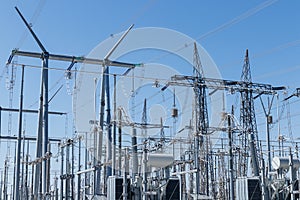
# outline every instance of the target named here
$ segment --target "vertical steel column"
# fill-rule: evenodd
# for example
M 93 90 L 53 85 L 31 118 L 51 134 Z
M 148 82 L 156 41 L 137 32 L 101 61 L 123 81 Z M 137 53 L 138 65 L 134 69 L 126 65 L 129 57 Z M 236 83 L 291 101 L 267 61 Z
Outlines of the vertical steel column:
M 70 141 L 68 139 L 66 142 L 66 182 L 65 195 L 65 199 L 68 200 L 70 196 L 70 162 L 69 157 L 70 157 L 69 153 L 70 155 L 69 149 L 70 145 Z
M 118 160 L 118 175 L 121 176 L 121 168 L 122 152 L 122 148 L 121 150 L 122 146 L 122 112 L 120 108 L 119 110 L 118 117 L 119 121 L 118 132 L 118 155 L 119 153 Z
M 2 183 L 3 179 L 3 175 L 2 171 L 0 171 L 1 175 L 0 173 L 0 200 L 2 200 L 2 195 L 3 187 L 2 189 L 3 185 L 3 181 Z
M 295 191 L 294 193 L 295 188 L 294 183 L 296 179 L 294 165 L 293 160 L 293 156 L 292 151 L 290 146 L 289 148 L 289 164 L 290 180 L 290 188 L 291 200 L 295 200 Z
M 117 110 L 116 105 L 116 97 L 117 99 L 116 92 L 116 74 L 114 74 L 114 104 L 113 102 L 114 116 L 113 131 L 112 140 L 113 144 L 112 149 L 112 176 L 115 176 L 116 172 L 116 130 L 117 132 L 116 127 L 117 113 L 116 108 Z
M 280 146 L 281 146 L 280 140 L 281 136 L 280 132 L 281 132 L 280 124 L 280 120 L 278 120 L 278 154 L 280 158 L 281 156 L 281 150 Z M 280 95 L 277 95 L 277 118 L 280 119 L 279 106 L 279 101 L 280 103 L 279 96 Z
M 194 174 L 191 174 L 189 178 L 189 193 L 190 195 L 193 194 L 194 191 L 193 190 L 194 187 L 193 186 L 194 180 L 193 182 L 194 178 Z M 192 164 L 192 162 L 190 162 L 189 165 L 189 169 L 191 172 L 194 168 Z M 189 154 L 188 155 L 189 160 L 192 160 L 192 156 L 190 152 Z M 190 151 L 191 152 L 193 151 L 190 149 L 194 149 L 193 148 L 191 143 L 191 148 L 189 149 Z
M 199 159 L 199 155 L 200 147 L 199 142 L 200 144 L 199 136 L 200 138 L 199 133 L 196 133 L 195 139 L 194 140 L 195 144 L 194 149 L 194 158 L 196 171 L 195 182 L 195 191 L 198 199 L 198 195 L 200 192 L 200 174 Z
M 48 60 L 49 56 L 48 52 L 44 52 L 43 55 L 44 55 L 43 62 L 43 70 L 44 82 L 43 80 L 44 88 L 43 98 L 44 100 L 43 119 L 43 153 L 45 156 L 48 151 Z M 42 188 L 43 189 L 42 192 L 44 195 L 49 192 L 48 190 L 50 186 L 48 185 L 47 166 L 47 160 L 46 158 L 43 162 L 43 166 L 42 167 L 43 171 Z
M 10 191 L 15 191 L 16 185 L 16 173 L 13 173 L 13 183 L 11 187 L 12 187 L 12 190 Z M 13 171 L 16 172 L 16 157 L 14 157 L 13 166 Z M 14 152 L 16 155 L 17 149 L 17 142 L 14 141 L 14 148 L 15 146 Z M 14 200 L 15 198 L 15 193 L 14 193 L 11 195 Z
M 89 173 L 85 173 L 84 178 L 85 176 L 85 182 L 84 180 L 85 184 L 84 184 L 85 186 L 85 187 L 83 195 L 89 194 L 90 184 L 90 173 L 88 172 Z M 88 168 L 88 164 L 89 160 L 88 155 L 89 155 L 88 148 L 85 148 L 85 170 L 89 169 Z M 87 136 L 88 136 L 87 132 L 85 135 L 86 141 L 88 140 Z
M 25 182 L 24 179 L 25 174 L 24 171 L 24 165 L 28 165 L 27 164 L 25 160 L 25 132 L 23 132 L 22 145 L 22 162 L 21 166 L 22 164 L 21 173 L 21 190 L 23 194 L 21 194 L 23 198 L 27 198 L 24 196 L 26 195 L 24 191 L 25 191 L 26 188 L 24 187 L 26 187 L 24 183 Z
M 268 172 L 272 171 L 271 170 L 271 152 L 270 135 L 270 124 L 272 124 L 272 116 L 270 114 L 273 102 L 275 95 L 273 95 L 270 103 L 269 98 L 268 96 L 268 105 L 267 110 L 265 107 L 261 97 L 260 98 L 260 99 L 263 109 L 266 119 L 266 137 L 267 147 L 268 163 Z
M 28 200 L 29 195 L 28 192 L 29 194 L 28 189 L 28 170 L 29 162 L 28 164 L 29 160 L 29 139 L 27 142 L 26 160 L 25 161 L 25 176 L 24 180 L 25 194 L 26 198 L 24 199 Z
M 138 161 L 137 148 L 137 144 L 136 129 L 134 128 L 131 130 L 133 131 L 132 134 L 132 155 L 133 153 L 132 158 L 132 177 L 135 178 L 135 177 L 138 173 Z
M 2 116 L 1 118 L 2 114 L 2 107 L 0 107 L 0 136 L 1 138 L 2 126 Z M 1 144 L 1 139 L 0 142 Z
M 78 154 L 78 172 L 81 171 L 81 143 L 82 137 L 80 136 L 79 135 L 78 140 L 79 144 L 77 145 L 79 145 L 78 148 L 79 149 Z M 77 185 L 77 200 L 80 200 L 81 194 L 81 174 L 78 174 Z M 82 196 L 84 196 L 83 193 Z
M 61 144 L 61 173 L 60 177 L 61 181 L 60 186 L 60 200 L 63 200 L 64 197 L 63 194 L 64 189 L 63 191 L 64 182 L 63 178 L 64 174 L 64 147 L 62 143 Z
M 7 195 L 7 189 L 8 173 L 8 161 L 9 160 L 5 159 L 4 164 L 4 179 L 3 183 L 4 181 L 3 186 L 3 200 L 7 200 L 8 196 Z
M 41 158 L 43 150 L 42 151 L 43 135 L 43 100 L 44 102 L 43 93 L 44 89 L 43 84 L 44 76 L 43 74 L 44 70 L 42 70 L 41 81 L 40 95 L 38 117 L 38 128 L 37 132 L 36 151 L 36 159 Z M 33 192 L 34 198 L 38 198 L 39 193 L 41 192 L 40 190 L 42 173 L 41 174 L 42 167 L 42 163 L 40 162 L 36 162 L 35 165 L 36 165 L 35 169 L 34 182 L 34 186 L 33 184 L 34 189 Z
M 75 199 L 73 197 L 75 196 L 74 185 L 74 140 L 72 140 L 74 139 L 70 140 L 71 150 L 71 177 L 70 175 L 71 181 L 71 199 Z
M 297 159 L 299 159 L 299 155 L 297 154 L 299 154 L 298 147 L 298 143 L 296 141 L 295 148 L 295 154 Z
M 50 195 L 50 169 L 51 165 L 50 160 L 51 144 L 52 143 L 48 142 L 47 147 L 47 151 L 45 155 L 46 159 L 45 158 L 46 164 L 46 169 L 45 167 L 46 173 L 46 180 L 45 178 L 46 184 L 46 190 L 44 194 L 44 196 Z M 43 197 L 46 198 L 48 197 Z
M 35 173 L 34 164 L 32 164 L 32 169 L 31 180 L 31 184 L 30 199 L 33 200 L 34 198 L 34 186 L 33 188 L 34 184 L 34 177 Z
M 207 196 L 209 196 L 209 161 L 210 163 L 209 156 L 210 156 L 209 154 L 209 150 L 208 146 L 209 148 L 208 142 L 209 144 L 209 137 L 206 137 L 206 152 L 205 159 L 206 163 L 205 161 L 206 179 L 205 178 L 206 182 L 205 180 L 206 188 L 206 190 L 205 191 Z
M 229 163 L 230 183 L 229 190 L 230 188 L 230 200 L 234 200 L 234 176 L 233 159 L 233 155 L 232 138 L 232 132 L 231 121 L 231 117 L 228 113 L 227 117 L 228 125 L 228 132 L 229 148 Z
M 109 163 L 111 163 L 112 155 L 112 140 L 111 121 L 111 113 L 110 96 L 110 92 L 109 73 L 109 67 L 107 67 L 105 75 L 106 76 L 105 81 L 106 81 L 105 85 L 106 91 L 107 111 L 106 121 L 107 127 L 107 143 L 106 150 L 107 148 L 106 157 L 106 161 Z M 112 168 L 111 164 L 108 164 L 106 167 L 106 176 L 102 178 L 104 178 L 104 190 L 106 193 L 106 181 L 108 177 L 112 175 Z M 100 127 L 102 128 L 103 131 L 104 129 L 104 127 Z
M 53 196 L 54 194 L 53 200 L 58 200 L 58 179 L 59 178 L 55 177 L 54 184 L 54 193 Z
M 143 200 L 147 200 L 148 199 L 147 194 L 148 189 L 147 186 L 148 182 L 147 184 L 147 141 L 145 141 L 143 153 L 143 163 L 142 161 L 143 167 L 143 192 L 142 194 Z
M 268 112 L 268 115 L 266 117 L 266 137 L 267 147 L 268 163 L 268 172 L 272 171 L 271 170 L 272 165 L 271 164 L 271 152 L 270 137 L 270 122 L 269 120 L 271 116 L 270 116 Z
M 102 133 L 99 133 L 98 137 L 97 156 L 97 163 L 99 166 L 97 167 L 95 172 L 96 172 L 94 180 L 96 181 L 94 185 L 94 195 L 100 195 L 101 191 L 100 187 L 101 179 L 101 169 L 102 153 L 103 141 L 104 123 L 104 117 L 105 101 L 106 81 L 105 79 L 107 78 L 105 74 L 107 73 L 107 67 L 104 65 L 103 64 L 102 79 L 101 91 L 100 104 L 100 126 Z
M 16 158 L 16 162 L 15 181 L 15 186 L 14 188 L 15 200 L 19 200 L 20 198 L 19 188 L 20 184 L 20 170 L 21 160 L 21 146 L 22 128 L 22 119 L 23 101 L 23 95 L 24 77 L 24 65 L 22 65 L 21 85 L 20 98 L 19 118 L 19 128 L 17 140 Z
M 129 169 L 128 152 L 128 148 L 125 148 L 124 162 L 124 166 L 123 170 L 124 168 L 123 183 L 123 200 L 127 200 L 128 199 L 127 186 L 127 177 Z

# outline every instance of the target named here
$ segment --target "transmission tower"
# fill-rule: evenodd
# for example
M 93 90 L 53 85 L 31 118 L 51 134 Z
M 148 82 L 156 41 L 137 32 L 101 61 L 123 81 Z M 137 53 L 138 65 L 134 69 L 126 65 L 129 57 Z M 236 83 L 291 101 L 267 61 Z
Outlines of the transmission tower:
M 147 129 L 146 131 L 147 125 L 147 101 L 145 98 L 144 101 L 142 116 L 142 131 L 143 131 L 142 135 L 144 138 L 145 140 L 147 137 Z
M 197 189 L 196 193 L 208 194 L 207 187 L 208 183 L 208 179 L 207 175 L 208 170 L 206 162 L 207 151 L 203 135 L 207 135 L 208 123 L 208 116 L 206 96 L 206 88 L 204 85 L 204 81 L 203 79 L 204 75 L 196 43 L 194 43 L 193 69 L 193 75 L 198 86 L 193 87 L 195 95 L 195 125 L 196 135 L 195 140 L 195 147 L 196 153 L 195 151 L 196 159 L 200 161 L 196 163 L 196 167 L 197 171 L 196 176 L 196 181 Z
M 11 70 L 11 74 L 9 78 L 9 67 L 7 64 L 7 75 L 6 86 L 9 91 L 9 108 L 12 108 L 13 106 L 13 99 L 14 89 L 16 77 L 16 67 L 17 57 L 16 59 L 12 61 Z M 9 112 L 8 129 L 8 135 L 10 136 L 12 135 L 11 131 L 12 127 L 12 112 Z
M 195 94 L 195 100 L 193 113 L 193 117 L 195 124 L 194 146 L 192 147 L 194 155 L 194 160 L 193 165 L 197 175 L 191 177 L 195 180 L 195 191 L 190 190 L 190 193 L 209 195 L 209 191 L 207 186 L 209 183 L 209 167 L 206 163 L 209 161 L 208 144 L 209 140 L 207 136 L 215 131 L 224 131 L 224 129 L 219 127 L 209 127 L 206 97 L 206 89 L 213 89 L 213 91 L 221 90 L 228 91 L 232 93 L 237 92 L 241 93 L 241 122 L 242 130 L 240 136 L 243 144 L 239 150 L 239 155 L 238 166 L 239 166 L 237 175 L 238 177 L 247 175 L 247 160 L 249 149 L 252 163 L 252 171 L 255 176 L 258 176 L 259 172 L 258 168 L 257 147 L 256 149 L 257 133 L 254 109 L 253 94 L 259 95 L 276 95 L 278 90 L 284 90 L 285 87 L 274 87 L 269 84 L 257 83 L 253 83 L 251 79 L 248 55 L 248 51 L 247 51 L 243 70 L 242 81 L 209 78 L 203 77 L 203 74 L 197 49 L 195 44 L 194 59 L 194 76 L 178 75 L 172 76 L 165 86 L 161 88 L 162 92 L 170 86 L 176 85 L 174 86 L 193 87 Z M 194 185 L 191 181 L 189 185 Z
M 204 83 L 204 74 L 199 55 L 196 43 L 194 43 L 194 56 L 193 63 L 194 65 L 193 70 L 193 74 L 195 78 L 196 76 L 196 81 L 198 81 L 198 86 L 200 87 L 194 87 L 194 90 L 196 98 L 196 112 L 197 132 L 201 133 L 202 135 L 206 135 L 207 133 L 207 127 L 209 126 L 208 117 L 207 105 L 206 96 L 206 87 L 200 83 Z
M 13 107 L 14 92 L 17 68 L 16 67 L 17 58 L 16 58 L 12 61 L 11 66 L 11 72 L 9 68 L 10 65 L 8 63 L 6 66 L 6 87 L 8 91 L 9 89 L 9 109 L 12 109 Z M 9 164 L 8 166 L 9 159 L 11 155 L 11 141 L 8 141 L 7 143 L 7 147 L 5 165 L 5 169 L 7 170 L 3 170 L 7 173 L 4 173 L 4 178 L 8 180 L 4 181 L 4 188 L 6 193 L 8 192 L 7 181 L 8 181 L 9 173 L 8 174 Z M 12 130 L 13 120 L 12 113 L 10 110 L 8 113 L 8 121 L 7 134 L 10 136 L 12 136 Z M 7 198 L 7 194 L 5 197 Z
M 240 91 L 241 95 L 240 119 L 240 123 L 242 127 L 241 134 L 241 141 L 243 154 L 239 163 L 241 164 L 242 168 L 239 174 L 241 176 L 247 176 L 247 165 L 248 161 L 247 157 L 248 147 L 249 145 L 252 167 L 252 171 L 253 175 L 258 176 L 259 174 L 259 168 L 258 164 L 257 153 L 256 142 L 258 137 L 254 106 L 253 92 L 252 87 L 252 79 L 251 74 L 248 53 L 247 49 L 246 52 L 241 79 L 243 83 L 243 87 L 244 89 Z

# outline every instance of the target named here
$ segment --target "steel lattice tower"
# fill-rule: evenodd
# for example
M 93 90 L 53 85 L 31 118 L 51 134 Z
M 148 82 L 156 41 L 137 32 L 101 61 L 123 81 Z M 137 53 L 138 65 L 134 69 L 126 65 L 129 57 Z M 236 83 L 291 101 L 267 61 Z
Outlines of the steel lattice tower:
M 197 132 L 201 133 L 202 135 L 206 135 L 207 133 L 207 129 L 209 126 L 208 113 L 207 109 L 206 92 L 206 88 L 207 87 L 203 86 L 204 81 L 203 78 L 204 78 L 204 74 L 199 55 L 196 43 L 194 43 L 194 52 L 193 63 L 194 65 L 193 70 L 193 74 L 195 78 L 196 76 L 197 85 L 198 83 L 197 87 L 194 87 L 194 90 L 196 98 L 196 114 L 198 115 L 197 124 Z
M 209 125 L 208 116 L 206 96 L 206 88 L 204 85 L 204 79 L 203 81 L 204 76 L 203 69 L 201 64 L 199 55 L 196 43 L 194 43 L 193 70 L 193 75 L 195 78 L 195 84 L 194 88 L 195 96 L 195 129 L 196 133 L 195 142 L 195 150 L 199 152 L 194 153 L 196 158 L 200 162 L 196 162 L 196 169 L 199 170 L 199 173 L 196 173 L 196 193 L 209 194 L 208 187 L 208 167 L 206 163 L 207 157 L 206 158 L 208 152 L 205 143 L 203 135 L 207 135 L 207 130 Z
M 146 138 L 147 140 L 147 129 L 146 131 L 147 127 L 147 101 L 145 98 L 144 101 L 142 116 L 142 129 L 143 133 L 142 134 L 145 140 Z
M 242 127 L 241 134 L 242 153 L 240 161 L 240 166 L 242 166 L 239 176 L 247 176 L 247 164 L 248 160 L 247 157 L 248 147 L 250 152 L 252 167 L 252 171 L 253 175 L 258 176 L 259 174 L 259 169 L 257 155 L 256 140 L 257 142 L 257 128 L 255 115 L 253 95 L 251 90 L 252 86 L 252 80 L 249 61 L 248 52 L 247 48 L 241 77 L 241 81 L 243 82 L 241 93 L 240 118 L 240 123 Z

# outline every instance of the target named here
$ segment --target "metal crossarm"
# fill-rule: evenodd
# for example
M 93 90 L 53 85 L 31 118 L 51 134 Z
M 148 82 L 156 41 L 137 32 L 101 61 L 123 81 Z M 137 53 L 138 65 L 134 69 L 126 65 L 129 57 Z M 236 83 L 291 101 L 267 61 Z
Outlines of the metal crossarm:
M 204 86 L 209 89 L 226 90 L 226 91 L 235 92 L 239 92 L 248 91 L 257 94 L 265 94 L 267 95 L 276 94 L 278 90 L 283 90 L 286 88 L 284 87 L 273 87 L 272 85 L 268 84 L 247 82 L 241 81 L 237 81 L 220 79 L 208 78 L 203 78 L 196 81 L 196 77 L 192 76 L 179 75 L 175 75 L 171 77 L 171 81 L 167 82 L 167 86 L 171 85 L 182 86 L 188 86 L 192 87 L 196 86 L 201 87 L 199 86 Z M 163 87 L 162 90 L 166 90 L 166 87 Z

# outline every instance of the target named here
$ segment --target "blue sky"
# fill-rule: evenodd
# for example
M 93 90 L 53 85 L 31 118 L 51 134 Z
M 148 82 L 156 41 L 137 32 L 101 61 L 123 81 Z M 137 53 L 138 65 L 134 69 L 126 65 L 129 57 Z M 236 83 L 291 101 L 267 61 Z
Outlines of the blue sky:
M 131 24 L 135 24 L 135 28 L 150 27 L 161 27 L 175 30 L 194 38 L 206 49 L 216 64 L 223 78 L 236 80 L 240 78 L 245 50 L 249 49 L 253 81 L 272 84 L 276 86 L 281 85 L 288 86 L 288 93 L 293 93 L 296 87 L 300 87 L 299 75 L 300 67 L 299 57 L 300 49 L 300 29 L 299 25 L 300 13 L 300 2 L 296 0 L 286 1 L 282 0 L 272 1 L 253 0 L 249 1 L 244 0 L 174 1 L 169 0 L 163 1 L 154 0 L 146 1 L 77 1 L 63 1 L 59 0 L 43 1 L 35 1 L 5 0 L 1 2 L 0 13 L 0 73 L 4 75 L 0 80 L 0 106 L 8 108 L 8 91 L 5 87 L 6 74 L 5 69 L 5 64 L 12 49 L 17 48 L 23 50 L 39 52 L 39 49 L 13 7 L 17 5 L 25 17 L 33 26 L 34 30 L 46 48 L 50 53 L 70 55 L 87 55 L 96 45 L 110 36 L 125 30 Z M 61 84 L 64 86 L 62 90 L 49 106 L 51 110 L 71 112 L 72 97 L 67 94 L 64 79 L 58 78 L 63 76 L 63 72 L 50 72 L 50 87 L 54 85 L 53 90 L 49 93 L 53 94 Z M 38 108 L 36 102 L 38 98 L 40 75 L 39 70 L 32 68 L 26 68 L 25 80 L 25 91 L 24 108 Z M 299 103 L 295 97 L 291 102 L 292 126 L 299 128 Z M 14 96 L 13 107 L 18 107 L 20 78 L 20 68 L 18 68 Z M 39 65 L 41 61 L 19 58 L 19 62 L 34 65 Z M 32 122 L 34 127 L 28 135 L 35 135 L 36 122 L 28 118 L 27 127 Z M 56 63 L 54 67 L 67 68 L 68 64 Z M 281 126 L 287 135 L 288 129 L 286 122 Z M 70 136 L 72 128 L 68 125 L 66 135 Z M 59 118 L 63 126 L 66 119 Z M 273 139 L 277 138 L 275 127 Z M 263 131 L 265 124 L 259 123 Z M 14 119 L 14 124 L 17 124 L 17 115 Z M 65 103 L 60 103 L 63 98 Z M 261 114 L 261 108 L 258 104 L 259 109 Z
M 34 42 L 14 9 L 16 4 L 28 20 L 33 23 L 33 27 L 49 52 L 67 54 L 85 55 L 100 42 L 107 38 L 111 34 L 118 33 L 126 29 L 130 24 L 134 23 L 136 28 L 143 27 L 163 27 L 173 29 L 186 34 L 195 39 L 200 38 L 199 41 L 212 57 L 218 66 L 224 77 L 235 79 L 239 77 L 240 65 L 245 49 L 249 48 L 251 60 L 253 77 L 260 81 L 266 76 L 275 70 L 281 70 L 298 66 L 296 55 L 299 50 L 299 30 L 297 23 L 300 15 L 298 11 L 300 4 L 297 0 L 289 1 L 191 1 L 186 2 L 162 1 L 134 1 L 130 2 L 124 1 L 88 1 L 84 3 L 80 1 L 52 1 L 3 1 L 1 7 L 1 45 L 0 60 L 4 65 L 11 49 L 18 48 L 23 50 L 38 51 L 38 47 Z M 241 16 L 258 7 L 264 2 L 269 2 L 270 5 L 245 18 Z M 226 23 L 231 24 L 212 33 L 210 32 L 219 28 Z M 296 44 L 280 48 L 281 45 L 287 45 L 292 42 L 296 42 Z M 232 19 L 241 19 L 236 23 L 229 23 Z M 290 82 L 292 87 L 297 87 L 296 82 Z M 278 80 L 278 76 L 274 76 L 269 78 Z M 206 38 L 200 37 L 209 33 Z

